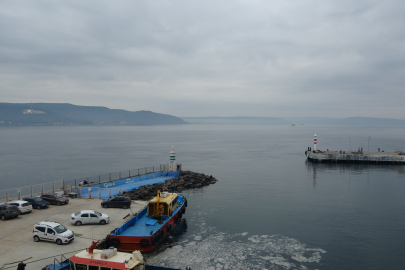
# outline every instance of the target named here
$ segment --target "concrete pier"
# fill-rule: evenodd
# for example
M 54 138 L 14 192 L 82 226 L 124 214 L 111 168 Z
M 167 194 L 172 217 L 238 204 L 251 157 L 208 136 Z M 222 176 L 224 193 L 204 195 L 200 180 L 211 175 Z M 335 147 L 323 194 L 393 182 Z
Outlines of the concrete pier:
M 68 258 L 78 252 L 87 248 L 91 245 L 92 240 L 104 239 L 112 230 L 120 226 L 131 217 L 133 213 L 137 213 L 145 207 L 147 203 L 146 201 L 133 201 L 131 205 L 130 209 L 110 208 L 101 208 L 101 199 L 70 199 L 69 204 L 61 206 L 50 205 L 48 209 L 34 210 L 30 213 L 19 215 L 16 219 L 0 220 L 0 269 L 5 263 L 18 262 L 24 260 L 27 270 L 36 269 L 42 269 L 45 265 L 53 263 L 56 257 L 60 262 L 61 254 Z M 60 223 L 76 234 L 81 234 L 80 238 L 76 236 L 74 241 L 66 245 L 58 245 L 55 243 L 42 241 L 38 242 L 34 242 L 32 234 L 34 225 L 39 222 L 44 220 L 53 221 Z M 110 215 L 110 223 L 105 225 L 89 225 L 75 226 L 70 221 L 70 215 L 81 210 L 94 210 Z M 10 269 L 17 269 L 17 264 L 4 267 Z M 48 259 L 40 260 L 44 258 Z
M 381 152 L 357 151 L 325 151 L 317 150 L 311 151 L 307 150 L 305 153 L 309 161 L 316 162 L 344 163 L 358 163 L 381 164 L 405 164 L 405 152 L 400 151 L 394 152 Z

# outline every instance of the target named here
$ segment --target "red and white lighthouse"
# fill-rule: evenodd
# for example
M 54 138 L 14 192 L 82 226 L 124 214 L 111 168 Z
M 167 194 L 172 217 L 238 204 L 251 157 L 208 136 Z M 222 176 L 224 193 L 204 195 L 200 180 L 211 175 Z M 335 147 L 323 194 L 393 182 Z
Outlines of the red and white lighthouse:
M 318 135 L 314 134 L 314 145 L 313 150 L 316 151 L 317 149 L 316 150 L 317 142 L 317 136 Z

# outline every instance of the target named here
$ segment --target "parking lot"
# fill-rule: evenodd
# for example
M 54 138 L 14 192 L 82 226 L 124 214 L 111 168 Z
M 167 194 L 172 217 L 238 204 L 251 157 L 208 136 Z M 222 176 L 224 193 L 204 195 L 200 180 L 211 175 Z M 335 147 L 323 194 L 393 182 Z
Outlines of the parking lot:
M 101 208 L 101 199 L 70 199 L 69 204 L 60 206 L 50 205 L 48 209 L 34 210 L 30 213 L 20 215 L 15 219 L 0 220 L 0 268 L 7 263 L 22 261 L 27 262 L 26 270 L 40 270 L 46 265 L 54 262 L 54 258 L 60 260 L 62 253 L 67 258 L 79 251 L 89 247 L 93 240 L 103 239 L 114 229 L 120 226 L 134 214 L 140 211 L 146 206 L 147 202 L 141 201 L 133 201 L 130 209 L 110 208 Z M 36 223 L 47 220 L 60 223 L 76 234 L 81 234 L 73 242 L 66 245 L 57 245 L 56 243 L 40 241 L 41 242 L 34 242 L 32 235 L 33 228 Z M 95 210 L 110 216 L 110 223 L 105 225 L 89 225 L 75 226 L 70 221 L 71 214 L 81 210 Z M 16 264 L 12 266 L 5 266 L 4 269 L 17 269 Z M 43 260 L 40 259 L 47 258 Z

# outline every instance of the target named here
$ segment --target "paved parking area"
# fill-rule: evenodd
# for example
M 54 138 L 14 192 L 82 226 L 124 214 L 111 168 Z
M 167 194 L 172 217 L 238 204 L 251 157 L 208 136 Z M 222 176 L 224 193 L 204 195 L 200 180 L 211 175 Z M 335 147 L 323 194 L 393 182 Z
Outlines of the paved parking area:
M 22 261 L 27 262 L 26 270 L 40 270 L 46 265 L 54 262 L 54 258 L 60 260 L 62 253 L 67 258 L 79 251 L 89 247 L 93 240 L 103 239 L 114 229 L 120 226 L 134 214 L 143 209 L 147 203 L 146 201 L 133 201 L 130 209 L 106 208 L 101 207 L 101 199 L 70 199 L 69 204 L 61 206 L 52 205 L 47 209 L 38 210 L 34 209 L 31 213 L 21 215 L 14 219 L 0 220 L 0 268 L 7 263 Z M 70 230 L 77 234 L 81 234 L 81 237 L 75 237 L 74 241 L 66 245 L 59 245 L 49 242 L 34 242 L 32 235 L 33 228 L 36 223 L 45 220 L 54 221 L 62 224 Z M 89 225 L 75 226 L 70 221 L 70 215 L 81 210 L 94 210 L 110 215 L 110 223 L 105 225 Z M 4 269 L 17 269 L 16 264 L 9 266 L 5 266 Z M 129 213 L 129 216 L 125 218 Z

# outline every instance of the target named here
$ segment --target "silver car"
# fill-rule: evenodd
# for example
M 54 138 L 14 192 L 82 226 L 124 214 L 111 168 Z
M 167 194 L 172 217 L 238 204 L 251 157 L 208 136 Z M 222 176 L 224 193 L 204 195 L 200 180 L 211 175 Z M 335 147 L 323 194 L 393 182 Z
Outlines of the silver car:
M 32 206 L 29 202 L 22 200 L 17 200 L 15 201 L 6 202 L 5 204 L 10 205 L 18 206 L 17 207 L 19 210 L 19 214 L 27 213 L 32 212 Z
M 71 223 L 77 225 L 75 226 L 79 226 L 83 224 L 99 224 L 103 225 L 107 223 L 109 223 L 109 217 L 107 214 L 96 212 L 98 211 L 90 210 L 81 210 L 81 211 L 74 213 L 71 214 Z

